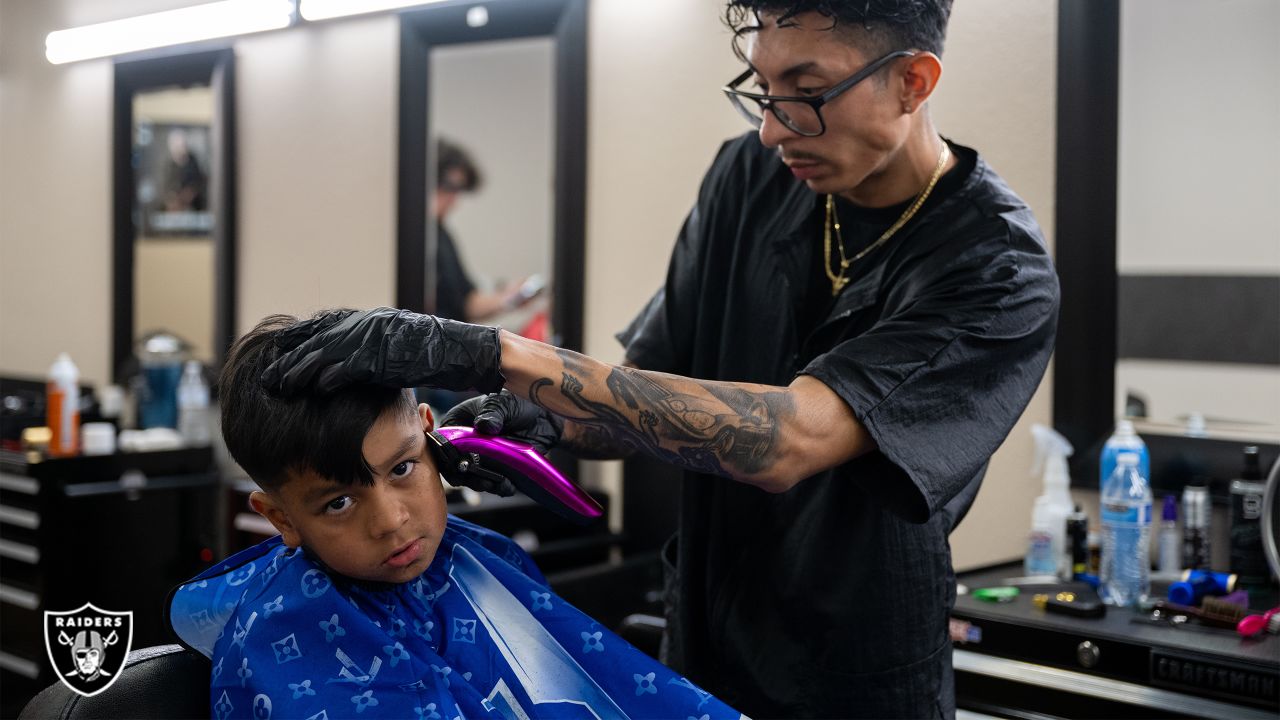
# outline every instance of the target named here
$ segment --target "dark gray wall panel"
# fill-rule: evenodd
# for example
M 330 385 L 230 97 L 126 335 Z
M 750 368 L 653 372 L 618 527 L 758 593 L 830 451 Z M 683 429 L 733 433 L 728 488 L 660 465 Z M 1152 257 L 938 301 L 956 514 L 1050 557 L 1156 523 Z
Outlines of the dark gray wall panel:
M 1121 275 L 1118 287 L 1118 356 L 1122 358 L 1177 360 L 1280 365 L 1280 276 L 1129 276 Z

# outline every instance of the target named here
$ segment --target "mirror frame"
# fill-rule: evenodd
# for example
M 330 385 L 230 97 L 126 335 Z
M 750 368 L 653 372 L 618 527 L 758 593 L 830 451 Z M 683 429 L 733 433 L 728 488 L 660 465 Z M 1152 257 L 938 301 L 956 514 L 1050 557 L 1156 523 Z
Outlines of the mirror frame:
M 554 77 L 556 85 L 554 132 L 556 145 L 553 160 L 555 168 L 551 319 L 559 347 L 581 351 L 583 340 L 583 304 L 586 191 L 586 91 L 586 0 L 495 0 L 485 3 L 490 21 L 478 29 L 467 25 L 466 16 L 474 2 L 448 2 L 400 13 L 400 26 L 396 302 L 398 307 L 424 313 L 434 262 L 426 252 L 428 220 L 427 196 L 433 184 L 429 177 L 428 140 L 431 136 L 429 104 L 430 50 L 435 46 L 487 41 L 550 36 L 556 40 Z
M 133 97 L 139 92 L 177 85 L 208 84 L 214 96 L 211 164 L 210 207 L 215 219 L 211 239 L 214 249 L 214 331 L 211 366 L 215 376 L 221 367 L 235 334 L 236 162 L 236 140 L 234 90 L 234 52 L 229 46 L 158 54 L 116 60 L 114 64 L 112 171 L 113 175 L 112 374 L 117 382 L 124 382 L 136 337 L 134 323 L 135 300 L 134 271 L 136 230 L 133 219 L 135 183 L 133 164 Z
M 1114 425 L 1115 367 L 1118 354 L 1118 303 L 1117 232 L 1119 137 L 1120 0 L 1058 0 L 1058 18 L 1055 258 L 1062 296 L 1054 361 L 1053 424 L 1076 448 L 1071 460 L 1072 486 L 1098 489 L 1099 454 Z M 1227 496 L 1225 479 L 1236 477 L 1241 469 L 1241 447 L 1257 444 L 1264 469 L 1280 455 L 1280 446 L 1263 442 L 1204 438 L 1143 432 L 1151 457 L 1153 491 L 1177 492 L 1197 474 L 1214 478 L 1213 495 L 1222 502 Z

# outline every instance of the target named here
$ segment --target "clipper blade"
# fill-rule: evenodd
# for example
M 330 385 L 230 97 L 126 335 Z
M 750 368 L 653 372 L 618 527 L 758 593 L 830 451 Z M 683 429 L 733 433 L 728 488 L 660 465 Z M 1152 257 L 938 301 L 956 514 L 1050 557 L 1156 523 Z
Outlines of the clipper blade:
M 530 498 L 561 516 L 576 523 L 584 524 L 602 516 L 603 508 L 587 492 L 566 477 L 532 446 L 505 438 L 478 433 L 472 427 L 449 426 L 439 428 L 435 431 L 459 451 L 477 456 L 483 468 L 501 475 L 511 481 L 514 486 Z

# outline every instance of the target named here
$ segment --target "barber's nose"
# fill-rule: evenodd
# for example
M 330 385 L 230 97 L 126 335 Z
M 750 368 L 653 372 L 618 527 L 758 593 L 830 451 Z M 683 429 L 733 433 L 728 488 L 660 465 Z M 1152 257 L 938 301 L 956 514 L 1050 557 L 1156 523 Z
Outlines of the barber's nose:
M 761 114 L 762 120 L 758 132 L 761 143 L 767 148 L 775 149 L 784 141 L 796 136 L 795 132 L 782 123 L 776 116 L 772 110 L 766 110 Z

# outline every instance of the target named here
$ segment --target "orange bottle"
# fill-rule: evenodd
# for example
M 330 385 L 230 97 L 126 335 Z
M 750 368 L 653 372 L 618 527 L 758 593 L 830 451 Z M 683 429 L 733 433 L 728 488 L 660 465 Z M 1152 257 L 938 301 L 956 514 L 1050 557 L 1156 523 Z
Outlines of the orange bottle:
M 80 425 L 79 371 L 67 353 L 60 353 L 50 369 L 48 379 L 46 396 L 47 424 L 52 432 L 48 450 L 49 457 L 66 457 L 78 454 Z

